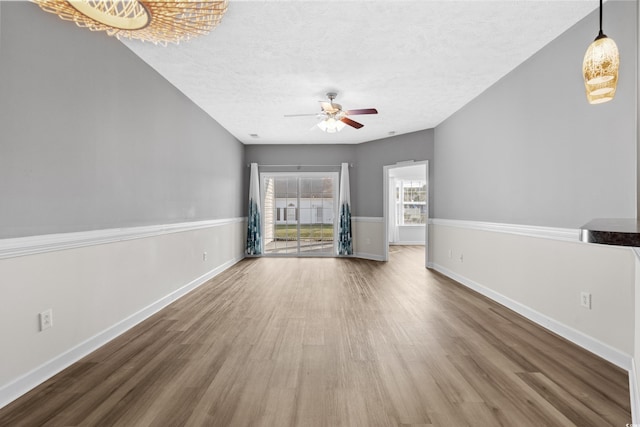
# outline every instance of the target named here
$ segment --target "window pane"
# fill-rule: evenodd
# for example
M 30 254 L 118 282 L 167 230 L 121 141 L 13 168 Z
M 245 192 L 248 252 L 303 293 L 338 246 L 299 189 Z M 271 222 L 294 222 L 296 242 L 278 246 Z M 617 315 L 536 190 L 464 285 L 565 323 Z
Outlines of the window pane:
M 300 182 L 301 186 L 301 197 L 308 197 L 309 194 L 313 191 L 312 187 L 313 179 L 309 178 L 301 178 Z
M 334 240 L 333 239 L 333 225 L 331 224 L 324 224 L 320 226 L 321 230 L 321 240 L 325 242 Z
M 406 203 L 404 205 L 404 213 L 403 218 L 405 224 L 425 224 L 426 218 L 426 204 Z
M 426 181 L 422 180 L 403 180 L 398 183 L 396 191 L 398 198 L 403 200 L 398 200 L 396 207 L 396 221 L 397 225 L 410 224 L 424 224 L 426 221 Z

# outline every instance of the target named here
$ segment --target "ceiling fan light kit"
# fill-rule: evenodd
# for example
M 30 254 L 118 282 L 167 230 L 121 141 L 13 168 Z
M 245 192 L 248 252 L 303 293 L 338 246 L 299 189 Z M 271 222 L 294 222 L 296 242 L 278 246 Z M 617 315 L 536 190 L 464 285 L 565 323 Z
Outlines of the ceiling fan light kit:
M 325 132 L 330 133 L 335 133 L 340 131 L 347 125 L 341 121 L 331 117 L 327 118 L 328 119 L 323 120 L 316 125 Z
M 347 110 L 343 110 L 341 105 L 333 102 L 338 93 L 330 92 L 326 94 L 330 102 L 320 101 L 322 112 L 315 114 L 301 114 L 285 115 L 285 117 L 314 116 L 321 118 L 321 120 L 317 125 L 322 131 L 329 133 L 335 133 L 340 131 L 347 125 L 357 129 L 364 127 L 364 125 L 349 118 L 350 115 L 378 114 L 377 110 L 374 108 Z
M 142 40 L 165 46 L 169 43 L 178 43 L 199 36 L 207 34 L 219 24 L 228 6 L 228 0 L 162 0 L 158 1 L 138 0 L 31 0 L 45 11 L 58 15 L 61 19 L 75 22 L 80 27 L 87 28 L 92 31 L 104 31 L 111 36 Z
M 583 62 L 583 74 L 587 99 L 590 104 L 598 104 L 610 101 L 614 98 L 618 81 L 619 63 L 619 52 L 616 43 L 605 35 L 602 30 L 602 0 L 600 0 L 599 18 L 600 24 L 600 29 L 598 35 L 588 48 L 585 54 Z

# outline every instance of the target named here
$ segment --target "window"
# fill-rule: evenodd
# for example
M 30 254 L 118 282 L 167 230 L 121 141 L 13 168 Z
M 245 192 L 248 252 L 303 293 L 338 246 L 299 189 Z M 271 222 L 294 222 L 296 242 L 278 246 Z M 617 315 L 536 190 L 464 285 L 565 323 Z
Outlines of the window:
M 427 208 L 426 199 L 426 181 L 420 180 L 398 180 L 396 183 L 396 219 L 397 225 L 425 224 Z

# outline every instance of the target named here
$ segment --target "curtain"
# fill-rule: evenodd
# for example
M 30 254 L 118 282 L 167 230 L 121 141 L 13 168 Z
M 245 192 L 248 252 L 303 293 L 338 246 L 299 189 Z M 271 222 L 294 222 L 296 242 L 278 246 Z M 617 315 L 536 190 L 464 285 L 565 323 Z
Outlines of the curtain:
M 246 246 L 246 255 L 258 255 L 262 254 L 261 223 L 260 200 L 259 180 L 258 171 L 258 165 L 255 163 L 251 163 L 248 214 L 248 224 Z
M 341 171 L 339 195 L 339 218 L 338 241 L 338 255 L 353 255 L 351 220 L 350 195 L 349 172 L 349 167 L 348 163 L 342 163 L 341 167 Z

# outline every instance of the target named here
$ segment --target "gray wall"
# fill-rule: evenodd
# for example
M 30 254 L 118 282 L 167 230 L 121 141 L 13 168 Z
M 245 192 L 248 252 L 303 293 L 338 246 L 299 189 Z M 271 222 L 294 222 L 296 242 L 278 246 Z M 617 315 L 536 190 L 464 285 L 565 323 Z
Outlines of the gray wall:
M 621 70 L 616 98 L 609 103 L 592 106 L 587 103 L 581 73 L 581 65 L 587 46 L 597 36 L 598 24 L 597 12 L 590 15 L 531 58 L 435 129 L 434 212 L 436 218 L 458 219 L 564 227 L 579 227 L 591 219 L 601 217 L 636 217 L 636 21 L 635 2 L 610 2 L 605 4 L 603 27 L 606 34 L 615 40 L 621 52 Z
M 285 144 L 283 145 L 245 145 L 245 154 L 247 163 L 254 162 L 263 165 L 339 165 L 343 162 L 356 163 L 356 145 L 328 145 L 302 144 L 298 145 L 292 144 Z M 310 170 L 314 168 L 305 168 Z
M 357 146 L 357 162 L 359 166 L 354 172 L 354 177 L 359 186 L 351 191 L 351 196 L 357 216 L 383 217 L 383 166 L 392 165 L 398 162 L 413 160 L 417 161 L 430 160 L 430 171 L 433 167 L 434 151 L 434 133 L 433 129 L 421 131 L 364 143 Z M 430 172 L 430 182 L 433 176 Z
M 245 145 L 245 156 L 247 163 L 259 163 L 259 172 L 286 172 L 305 171 L 312 172 L 316 171 L 323 172 L 329 171 L 340 172 L 340 167 L 327 168 L 323 167 L 318 168 L 301 166 L 299 170 L 297 165 L 340 165 L 343 161 L 355 165 L 350 170 L 351 187 L 355 188 L 356 183 L 353 175 L 354 169 L 358 169 L 355 145 L 339 145 L 285 144 L 283 145 Z M 292 167 L 285 167 L 269 168 L 264 165 L 292 165 Z M 353 194 L 352 197 L 352 212 L 356 212 L 353 203 Z M 245 167 L 246 176 L 249 177 L 249 169 Z
M 411 160 L 433 160 L 433 129 L 413 133 L 355 145 L 247 145 L 245 150 L 247 162 L 255 162 L 261 165 L 338 165 L 343 162 L 353 163 L 353 167 L 350 171 L 352 210 L 354 216 L 377 217 L 383 217 L 383 166 L 395 164 L 400 161 Z M 285 171 L 296 170 L 289 168 L 280 168 Z
M 181 93 L 114 38 L 80 28 L 40 9 L 33 3 L 2 2 L 0 46 L 0 218 L 0 238 L 107 228 L 236 217 L 244 215 L 246 192 L 243 146 Z

